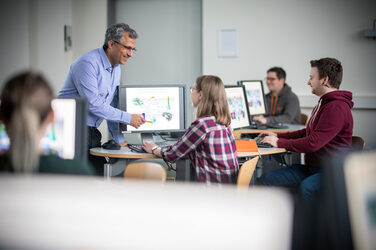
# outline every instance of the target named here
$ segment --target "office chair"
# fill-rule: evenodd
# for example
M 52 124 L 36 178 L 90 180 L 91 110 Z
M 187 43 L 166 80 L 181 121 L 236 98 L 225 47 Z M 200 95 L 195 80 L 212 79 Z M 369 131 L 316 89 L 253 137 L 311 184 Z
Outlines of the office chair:
M 301 114 L 301 125 L 306 125 L 308 118 L 308 116 L 306 114 L 302 113 Z
M 363 151 L 365 147 L 365 143 L 366 143 L 364 139 L 358 136 L 352 136 L 352 147 L 354 151 Z
M 166 175 L 167 177 L 166 171 L 163 167 L 163 166 L 157 163 L 151 162 L 139 162 L 135 163 L 132 163 L 127 165 L 124 172 L 124 178 L 127 179 L 131 178 L 140 179 L 151 180 L 165 182 L 166 180 Z
M 248 187 L 249 185 L 255 170 L 259 157 L 255 157 L 245 162 L 240 168 L 237 180 L 237 187 L 240 188 Z

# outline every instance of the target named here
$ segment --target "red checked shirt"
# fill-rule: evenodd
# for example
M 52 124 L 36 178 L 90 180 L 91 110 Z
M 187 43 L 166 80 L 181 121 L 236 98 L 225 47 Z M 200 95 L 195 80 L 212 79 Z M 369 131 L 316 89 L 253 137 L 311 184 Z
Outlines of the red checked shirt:
M 198 182 L 213 183 L 236 183 L 237 175 L 239 171 L 239 166 L 235 142 L 230 128 L 216 123 L 214 115 L 211 117 L 203 117 L 199 118 L 193 122 L 182 137 L 175 144 L 162 148 L 161 152 L 163 159 L 167 162 L 173 162 L 182 158 L 187 155 L 191 162 L 191 166 L 195 169 Z

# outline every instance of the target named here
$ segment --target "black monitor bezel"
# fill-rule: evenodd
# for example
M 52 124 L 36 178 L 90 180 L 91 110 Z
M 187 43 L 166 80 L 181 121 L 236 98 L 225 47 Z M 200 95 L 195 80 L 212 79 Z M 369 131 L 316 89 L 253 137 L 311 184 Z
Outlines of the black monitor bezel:
M 251 114 L 250 112 L 249 105 L 248 105 L 247 105 L 248 110 L 249 114 L 248 112 L 249 117 L 255 116 L 258 115 L 267 115 L 268 113 L 268 111 L 266 103 L 266 97 L 265 92 L 263 86 L 263 81 L 261 80 L 240 80 L 236 83 L 240 86 L 244 86 L 245 89 L 244 81 L 245 82 L 257 82 L 261 84 L 262 93 L 264 102 L 264 107 L 265 113 L 259 113 Z M 249 104 L 248 98 L 246 92 L 245 93 L 245 94 L 247 102 Z
M 251 126 L 251 116 L 250 118 L 247 102 L 248 104 L 247 100 L 244 86 L 242 85 L 225 85 L 225 89 L 228 88 L 236 88 L 241 87 L 243 91 L 243 93 L 244 99 L 246 103 L 245 107 L 246 105 L 246 110 L 248 118 L 248 125 L 243 126 L 235 128 L 231 126 L 231 128 L 235 130 L 238 129 L 246 128 Z M 227 100 L 227 97 L 226 98 Z M 229 111 L 230 113 L 230 110 Z
M 180 111 L 182 114 L 180 120 L 180 129 L 157 130 L 133 130 L 131 131 L 127 130 L 127 125 L 122 123 L 119 123 L 119 131 L 122 133 L 157 133 L 180 132 L 185 132 L 186 128 L 185 127 L 185 114 L 186 110 L 185 103 L 186 86 L 182 84 L 133 84 L 131 85 L 120 85 L 118 88 L 118 108 L 123 111 L 126 111 L 126 100 L 125 95 L 127 87 L 128 88 L 155 88 L 162 87 L 160 88 L 167 87 L 176 87 L 180 88 L 179 92 L 181 99 L 180 103 L 181 101 L 182 106 Z M 121 98 L 122 95 L 124 95 L 124 98 Z

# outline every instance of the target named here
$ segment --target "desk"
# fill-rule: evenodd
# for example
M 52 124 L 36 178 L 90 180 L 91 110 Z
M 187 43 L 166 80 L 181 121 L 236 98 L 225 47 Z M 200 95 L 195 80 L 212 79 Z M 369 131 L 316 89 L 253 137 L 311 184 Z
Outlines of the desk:
M 105 165 L 105 177 L 110 178 L 112 170 L 112 168 L 116 169 L 121 172 L 124 171 L 126 165 L 128 165 L 132 160 L 139 159 L 161 159 L 153 154 L 145 153 L 139 153 L 133 152 L 127 147 L 122 147 L 118 150 L 108 150 L 101 148 L 94 148 L 90 149 L 90 154 L 96 156 L 105 157 L 108 163 L 109 158 L 114 158 L 119 159 L 113 166 L 109 165 Z M 190 181 L 191 173 L 189 164 L 189 159 L 188 158 L 184 159 L 176 161 L 176 180 Z M 280 148 L 259 148 L 259 152 L 238 152 L 238 158 L 252 157 L 262 155 L 278 154 L 287 152 L 286 149 Z
M 267 128 L 269 129 L 244 129 L 234 130 L 233 133 L 235 139 L 240 139 L 242 134 L 258 134 L 262 132 L 267 131 L 277 133 L 291 132 L 296 131 L 307 127 L 305 125 L 289 124 L 283 124 L 287 126 L 287 128 L 281 129 Z

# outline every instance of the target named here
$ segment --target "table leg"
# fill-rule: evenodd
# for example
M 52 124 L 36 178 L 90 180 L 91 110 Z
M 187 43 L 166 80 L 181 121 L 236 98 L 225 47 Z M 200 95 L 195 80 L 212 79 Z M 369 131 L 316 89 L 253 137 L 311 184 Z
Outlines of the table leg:
M 110 163 L 106 163 L 105 165 L 104 163 L 104 179 L 108 181 L 110 181 L 111 180 L 112 166 Z
M 190 166 L 190 160 L 188 159 L 181 159 L 183 160 L 178 160 L 176 163 L 176 179 L 177 181 L 181 181 L 190 182 L 193 176 L 192 175 L 192 170 Z

